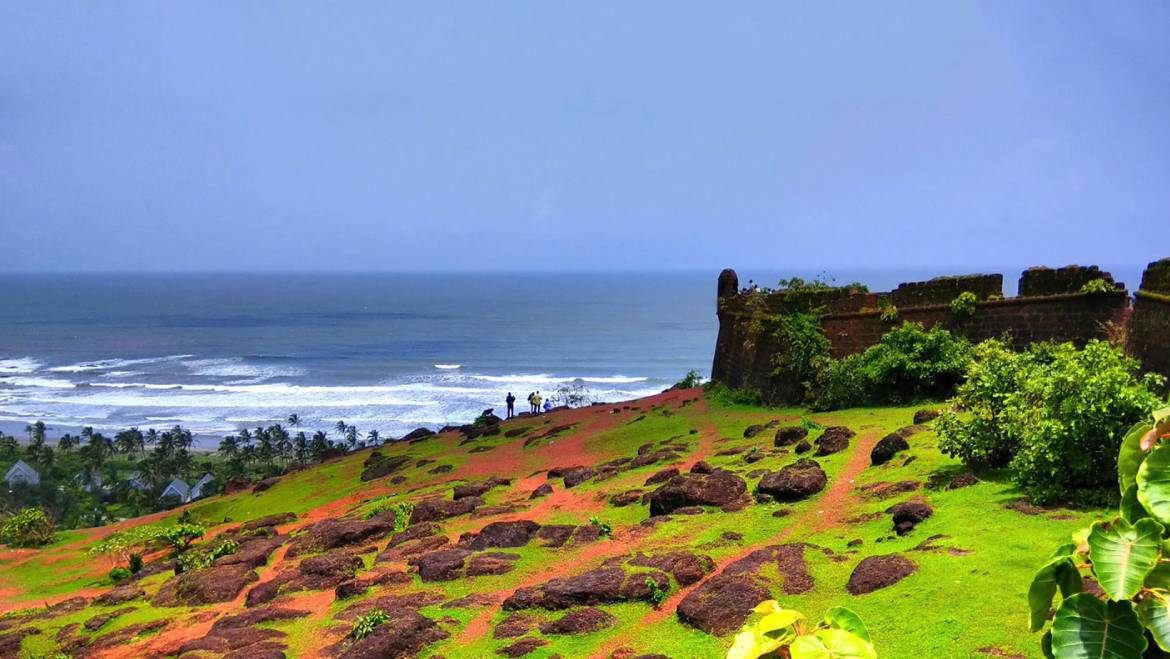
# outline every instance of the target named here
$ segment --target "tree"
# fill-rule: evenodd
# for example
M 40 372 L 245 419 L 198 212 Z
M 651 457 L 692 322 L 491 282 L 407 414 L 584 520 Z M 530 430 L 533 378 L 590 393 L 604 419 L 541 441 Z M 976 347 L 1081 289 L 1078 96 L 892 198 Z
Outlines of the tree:
M 288 416 L 286 420 L 288 425 L 294 428 L 298 428 L 302 425 L 302 421 L 298 414 L 293 413 Z
M 127 455 L 137 451 L 143 456 L 145 455 L 145 439 L 143 434 L 136 426 L 119 432 L 114 436 L 114 446 L 120 452 Z
M 379 442 L 380 438 L 380 433 L 375 429 L 371 429 L 367 434 L 367 442 L 372 445 L 376 446 Z

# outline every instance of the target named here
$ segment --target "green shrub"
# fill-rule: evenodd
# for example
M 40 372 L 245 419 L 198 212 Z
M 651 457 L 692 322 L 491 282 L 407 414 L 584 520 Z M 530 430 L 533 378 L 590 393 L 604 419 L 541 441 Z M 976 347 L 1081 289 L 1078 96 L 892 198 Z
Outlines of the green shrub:
M 950 304 L 952 312 L 957 316 L 964 318 L 969 318 L 975 315 L 978 299 L 976 295 L 968 290 L 959 294 Z
M 350 634 L 356 640 L 361 640 L 373 632 L 375 628 L 387 621 L 388 617 L 387 613 L 381 608 L 376 608 L 361 616 L 356 620 Z
M 414 505 L 409 502 L 399 502 L 394 505 L 395 515 L 394 530 L 399 533 L 405 530 L 409 524 L 409 521 L 413 513 Z
M 591 525 L 599 529 L 602 536 L 611 537 L 612 533 L 612 526 L 607 522 L 600 520 L 597 516 L 592 516 L 589 521 Z
M 803 383 L 814 377 L 816 361 L 829 355 L 830 344 L 824 333 L 817 316 L 811 313 L 795 312 L 781 315 L 774 319 L 776 327 L 774 333 L 779 349 L 772 359 L 773 376 L 790 382 Z
M 647 587 L 649 592 L 649 601 L 656 610 L 664 603 L 668 596 L 669 590 L 669 586 L 665 588 L 660 587 L 654 579 L 648 576 L 645 581 Z
M 703 383 L 704 379 L 698 370 L 692 369 L 679 381 L 675 384 L 673 388 L 678 389 L 687 389 L 697 387 Z
M 108 574 L 111 581 L 115 583 L 118 583 L 131 577 L 133 574 L 131 570 L 125 567 L 118 566 L 111 569 Z
M 1114 461 L 1121 500 L 1119 514 L 1109 521 L 1098 521 L 1072 535 L 1072 541 L 1058 548 L 1037 572 L 1028 590 L 1030 629 L 1035 632 L 1047 627 L 1054 596 L 1058 605 L 1040 645 L 1045 657 L 1128 657 L 1161 656 L 1170 649 L 1170 509 L 1170 407 L 1154 413 L 1153 419 L 1139 422 L 1126 433 Z M 1100 597 L 1083 591 L 1086 576 L 1090 576 L 1104 594 Z M 1146 652 L 1152 641 L 1162 651 Z
M 143 568 L 143 559 L 141 555 L 136 553 L 130 553 L 128 561 L 128 568 L 133 575 L 137 573 Z
M 733 389 L 721 383 L 708 383 L 704 385 L 705 399 L 717 405 L 726 407 L 737 406 L 754 406 L 758 407 L 763 405 L 763 396 L 759 390 L 748 388 Z
M 919 400 L 944 398 L 952 394 L 956 386 L 962 379 L 970 360 L 971 346 L 964 338 L 954 336 L 947 330 L 937 327 L 927 331 L 919 323 L 906 323 L 884 334 L 879 343 L 860 353 L 841 359 L 825 358 L 818 360 L 816 376 L 810 384 L 808 399 L 812 409 L 827 410 L 866 405 L 907 404 Z
M 898 321 L 900 316 L 897 307 L 891 304 L 888 304 L 884 306 L 883 305 L 880 316 L 880 321 L 888 323 L 894 323 Z
M 1090 294 L 1102 294 L 1116 291 L 1117 287 L 1102 278 L 1098 278 L 1087 281 L 1080 289 L 1079 293 Z
M 54 537 L 54 524 L 45 511 L 39 508 L 24 508 L 0 522 L 0 538 L 10 546 L 16 548 L 41 546 L 51 543 Z
M 1160 402 L 1156 392 L 1164 381 L 1157 375 L 1138 376 L 1138 363 L 1103 341 L 1092 341 L 1082 350 L 1070 344 L 1037 344 L 1024 353 L 1015 353 L 1002 342 L 992 340 L 978 346 L 965 381 L 953 402 L 964 413 L 945 412 L 937 424 L 940 450 L 973 467 L 1010 467 L 1014 483 L 1037 504 L 1064 501 L 1099 504 L 1109 497 L 1103 488 L 1109 484 L 1116 469 L 1117 449 L 1126 430 L 1149 413 Z

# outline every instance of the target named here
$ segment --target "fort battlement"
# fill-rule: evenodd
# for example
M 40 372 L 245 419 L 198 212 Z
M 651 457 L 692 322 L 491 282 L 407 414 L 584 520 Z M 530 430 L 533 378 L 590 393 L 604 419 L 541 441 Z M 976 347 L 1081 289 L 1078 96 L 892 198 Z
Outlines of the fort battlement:
M 741 291 L 735 270 L 725 269 L 718 278 L 717 310 L 719 329 L 712 370 L 712 380 L 735 388 L 748 387 L 761 390 L 771 400 L 791 400 L 799 394 L 800 382 L 784 382 L 773 375 L 775 356 L 785 349 L 775 332 L 768 330 L 776 317 L 793 312 L 815 313 L 836 358 L 863 351 L 896 325 L 908 321 L 931 327 L 940 326 L 976 342 L 991 338 L 1008 337 L 1018 349 L 1039 341 L 1070 341 L 1082 345 L 1092 339 L 1123 340 L 1129 352 L 1140 361 L 1144 369 L 1170 375 L 1170 258 L 1148 264 L 1139 289 L 1132 297 L 1125 287 L 1096 266 L 1030 267 L 1020 275 L 1017 297 L 1004 297 L 1002 274 L 981 274 L 939 277 L 928 281 L 904 283 L 887 292 L 865 292 L 846 288 L 765 292 Z M 974 314 L 962 315 L 952 310 L 952 301 L 967 291 L 976 298 Z M 1109 290 L 1082 292 L 1086 282 L 1103 279 Z

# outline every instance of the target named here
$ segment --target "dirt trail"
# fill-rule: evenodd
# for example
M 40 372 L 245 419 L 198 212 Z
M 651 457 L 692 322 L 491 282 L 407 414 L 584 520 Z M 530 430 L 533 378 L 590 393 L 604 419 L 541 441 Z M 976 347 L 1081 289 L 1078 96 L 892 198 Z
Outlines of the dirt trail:
M 870 465 L 870 452 L 882 434 L 876 430 L 861 434 L 851 448 L 850 459 L 834 480 L 825 494 L 812 506 L 789 518 L 790 522 L 784 529 L 766 540 L 744 548 L 738 553 L 721 560 L 714 571 L 704 580 L 685 588 L 677 589 L 658 609 L 652 610 L 637 622 L 629 625 L 627 630 L 606 640 L 590 655 L 591 659 L 605 659 L 615 650 L 634 641 L 642 630 L 665 619 L 674 613 L 682 599 L 709 579 L 721 573 L 729 565 L 743 558 L 757 549 L 786 541 L 797 531 L 807 534 L 813 534 L 830 528 L 844 521 L 847 513 L 858 500 L 855 494 L 854 481 Z

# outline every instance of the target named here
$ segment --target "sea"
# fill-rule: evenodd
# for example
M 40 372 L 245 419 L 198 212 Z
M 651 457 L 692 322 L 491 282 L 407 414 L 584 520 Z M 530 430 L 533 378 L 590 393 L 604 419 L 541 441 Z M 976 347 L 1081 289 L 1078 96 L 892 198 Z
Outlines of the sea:
M 299 415 L 304 430 L 330 430 L 340 421 L 389 438 L 416 428 L 468 423 L 487 407 L 503 412 L 506 393 L 516 394 L 520 411 L 530 391 L 552 396 L 564 385 L 582 389 L 590 402 L 614 402 L 651 395 L 666 389 L 692 369 L 709 374 L 717 328 L 715 299 L 717 271 L 644 273 L 212 274 L 29 274 L 0 276 L 0 430 L 22 437 L 25 425 L 41 419 L 54 437 L 89 425 L 100 431 L 181 425 L 197 433 L 196 446 L 212 449 L 223 435 Z M 839 283 L 860 281 L 877 290 L 943 273 L 905 270 L 849 270 L 832 275 Z M 755 281 L 773 283 L 784 273 L 757 271 Z M 998 269 L 1007 280 L 1012 283 L 1020 269 Z

